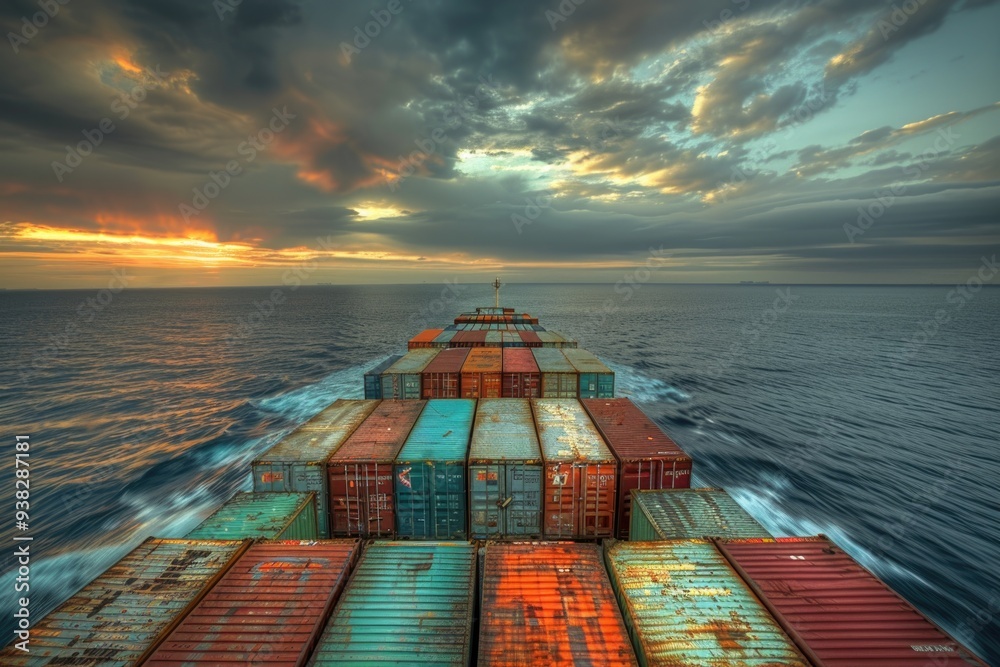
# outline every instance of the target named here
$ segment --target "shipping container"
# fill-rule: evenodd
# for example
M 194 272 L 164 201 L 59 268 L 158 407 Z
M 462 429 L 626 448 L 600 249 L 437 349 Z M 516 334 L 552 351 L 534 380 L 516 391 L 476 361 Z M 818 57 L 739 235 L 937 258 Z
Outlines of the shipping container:
M 546 538 L 593 538 L 612 537 L 614 533 L 617 468 L 617 462 L 578 400 L 572 399 L 543 399 L 531 400 L 545 467 L 543 486 L 543 533 Z
M 380 403 L 328 461 L 329 510 L 332 535 L 337 537 L 358 536 L 363 537 L 392 535 L 395 524 L 393 475 L 396 457 L 425 405 L 425 401 L 385 400 Z
M 401 358 L 402 355 L 397 354 L 391 356 L 364 374 L 364 395 L 365 399 L 381 399 L 382 395 L 381 374 L 388 368 Z
M 470 527 L 472 537 L 479 539 L 515 536 L 541 537 L 542 458 L 530 404 L 527 399 L 501 399 L 482 399 L 478 401 L 468 460 Z
M 440 352 L 440 348 L 417 348 L 409 351 L 382 373 L 382 399 L 421 399 L 421 387 L 422 373 L 425 368 L 434 358 Z
M 542 342 L 537 333 L 532 330 L 527 329 L 519 331 L 519 335 L 525 346 L 529 348 L 535 348 L 542 347 Z
M 615 373 L 589 351 L 581 348 L 567 348 L 562 351 L 566 358 L 579 374 L 579 398 L 614 398 Z
M 484 346 L 487 332 L 482 330 L 474 329 L 474 325 L 466 325 L 466 329 L 455 335 L 451 342 L 451 347 L 480 347 Z
M 461 389 L 462 398 L 497 398 L 501 396 L 502 352 L 501 348 L 476 348 L 471 350 L 462 368 Z
M 549 347 L 531 348 L 533 355 L 541 377 L 541 398 L 574 398 L 578 396 L 579 390 L 579 380 L 577 371 L 566 358 L 562 350 Z
M 717 546 L 816 667 L 954 667 L 986 664 L 927 618 L 827 538 L 821 536 L 808 538 L 780 538 L 770 543 L 742 540 L 718 540 Z
M 485 345 L 489 347 L 502 347 L 503 339 L 501 330 L 490 328 L 494 330 L 488 330 L 485 341 Z
M 470 662 L 474 611 L 476 547 L 464 542 L 376 542 L 368 544 L 322 635 L 312 662 L 313 667 L 331 667 L 345 665 L 438 665 L 444 667 L 467 667 Z
M 250 541 L 204 541 L 149 538 L 31 627 L 29 653 L 10 645 L 0 651 L 0 663 L 6 667 L 34 667 L 38 665 L 68 665 L 122 667 L 137 664 L 161 643 L 176 622 L 198 603 L 222 575 L 250 545 Z
M 467 536 L 466 515 L 467 507 L 466 462 L 476 401 L 463 399 L 431 399 L 427 404 L 410 433 L 396 460 L 394 486 L 396 497 L 396 534 L 402 538 L 447 539 L 463 539 Z
M 501 396 L 509 398 L 536 398 L 541 397 L 541 376 L 535 358 L 530 349 L 520 347 L 503 349 L 502 366 Z
M 329 504 L 327 462 L 340 446 L 378 405 L 378 401 L 340 399 L 286 437 L 252 463 L 254 492 L 316 492 L 316 508 L 326 508 Z M 321 510 L 317 512 L 318 537 L 325 538 L 330 536 L 327 512 Z
M 422 375 L 422 394 L 424 399 L 437 398 L 458 398 L 460 394 L 462 368 L 471 350 L 470 348 L 448 348 L 442 350 L 425 368 Z
M 536 332 L 542 343 L 543 347 L 570 348 L 577 348 L 577 342 L 565 336 L 558 332 L 542 328 Z
M 314 540 L 318 538 L 317 510 L 315 493 L 256 493 L 238 492 L 197 527 L 186 535 L 186 539 L 226 540 L 259 539 Z
M 452 340 L 457 333 L 457 329 L 452 325 L 441 332 L 433 341 L 435 347 L 441 347 L 448 348 Z
M 444 331 L 443 328 L 437 328 L 435 329 L 426 329 L 422 331 L 409 340 L 408 345 L 408 349 L 415 349 L 432 347 L 436 347 L 433 343 L 436 338 Z
M 658 665 L 711 667 L 726 665 L 745 667 L 810 667 L 794 644 L 713 544 L 704 539 L 666 542 L 618 542 L 606 547 L 605 555 L 611 580 L 640 664 L 644 667 Z
M 690 488 L 692 460 L 663 430 L 627 398 L 615 399 L 590 399 L 581 401 L 599 431 L 619 462 L 618 477 L 618 513 L 616 521 L 617 532 L 619 539 L 627 539 L 630 532 L 631 489 L 657 489 Z
M 716 488 L 697 488 L 692 489 L 638 490 L 632 492 L 632 508 L 629 539 L 633 541 L 667 540 L 709 537 L 770 538 L 770 533 L 732 498 L 724 490 Z
M 501 332 L 502 338 L 502 347 L 507 348 L 524 348 L 525 345 L 520 336 L 520 332 L 514 329 Z
M 614 667 L 638 664 L 597 545 L 573 543 L 509 543 L 491 542 L 486 545 L 482 581 L 482 593 L 478 661 L 480 667 L 511 667 L 562 666 Z
M 225 574 L 218 583 L 166 638 L 144 665 L 148 667 L 184 667 L 261 664 L 290 667 L 304 667 L 360 552 L 359 540 L 301 541 L 264 541 L 253 545 Z

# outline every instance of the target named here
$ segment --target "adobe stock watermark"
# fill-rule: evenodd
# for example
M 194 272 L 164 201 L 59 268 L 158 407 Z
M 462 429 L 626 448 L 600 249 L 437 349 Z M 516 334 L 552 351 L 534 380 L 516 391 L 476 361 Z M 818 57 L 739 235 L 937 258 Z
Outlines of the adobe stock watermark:
M 545 11 L 545 17 L 549 24 L 552 31 L 556 31 L 560 24 L 566 21 L 576 10 L 581 5 L 587 0 L 561 0 L 558 4 L 555 10 L 549 9 Z
M 649 281 L 656 272 L 666 265 L 668 259 L 672 256 L 662 246 L 655 248 L 651 246 L 648 250 L 648 255 L 644 263 L 636 269 L 625 274 L 620 280 L 615 283 L 614 292 L 616 296 L 607 298 L 597 309 L 590 309 L 587 313 L 589 319 L 599 327 L 604 323 L 608 316 L 618 312 L 621 308 L 623 303 L 627 303 L 642 286 Z
M 919 9 L 927 3 L 927 0 L 906 0 L 900 4 L 893 3 L 892 10 L 888 12 L 875 24 L 884 40 L 888 40 L 891 35 L 901 29 Z
M 38 0 L 37 4 L 41 10 L 29 16 L 23 16 L 20 30 L 16 33 L 8 32 L 7 37 L 15 55 L 19 53 L 22 46 L 26 45 L 38 34 L 40 30 L 45 28 L 49 23 L 60 11 L 62 6 L 67 5 L 70 0 Z
M 748 347 L 754 345 L 762 335 L 774 325 L 783 314 L 787 312 L 794 303 L 800 299 L 800 295 L 792 294 L 790 286 L 783 289 L 779 288 L 775 290 L 776 297 L 771 306 L 763 311 L 754 319 L 742 327 L 740 331 L 741 337 L 731 345 L 727 353 L 715 361 L 710 371 L 713 378 L 719 378 L 728 369 L 745 353 Z
M 51 164 L 54 174 L 58 182 L 62 183 L 65 176 L 80 166 L 85 158 L 92 154 L 117 127 L 111 117 L 103 117 L 95 128 L 82 130 L 83 139 L 74 146 L 67 145 L 65 159 L 61 162 L 54 160 Z M 148 91 L 163 84 L 166 74 L 160 71 L 158 63 L 153 70 L 144 69 L 145 79 L 136 85 L 127 93 L 123 93 L 113 100 L 110 106 L 110 111 L 116 114 L 119 121 L 124 121 L 139 104 L 146 99 Z
M 372 9 L 370 14 L 374 20 L 366 22 L 364 26 L 356 25 L 353 31 L 353 38 L 351 42 L 341 41 L 339 47 L 342 55 L 349 65 L 355 56 L 359 54 L 373 42 L 392 22 L 395 16 L 399 15 L 405 8 L 401 0 L 389 0 L 384 9 Z M 413 0 L 407 0 L 408 4 Z
M 844 223 L 843 228 L 848 240 L 852 243 L 856 243 L 859 236 L 863 236 L 895 203 L 897 199 L 906 193 L 908 187 L 904 184 L 894 184 L 890 187 L 877 190 L 873 193 L 874 200 L 866 206 L 857 207 L 858 216 L 856 220 L 856 224 Z M 908 165 L 902 169 L 904 175 L 912 179 L 920 177 L 930 166 L 934 159 L 951 148 L 959 140 L 959 136 L 952 127 L 937 130 L 938 136 L 935 140 L 933 146 L 918 155 L 919 160 L 915 163 Z
M 191 217 L 198 215 L 231 184 L 233 179 L 243 173 L 243 165 L 236 159 L 227 162 L 223 170 L 209 172 L 209 177 L 203 185 L 194 187 L 191 203 L 181 202 L 178 206 L 179 212 L 186 222 L 190 222 Z M 280 110 L 276 107 L 272 108 L 272 116 L 267 125 L 254 134 L 248 135 L 246 140 L 238 144 L 236 153 L 244 157 L 243 164 L 249 164 L 274 141 L 277 135 L 284 131 L 296 115 L 288 112 L 286 105 Z
M 451 281 L 445 279 L 444 286 L 439 296 L 420 308 L 419 311 L 411 314 L 407 321 L 419 331 L 429 328 L 429 322 L 434 321 L 440 321 L 439 317 L 449 305 L 456 301 L 461 294 L 468 288 L 460 283 L 457 277 Z
M 512 213 L 510 217 L 515 229 L 519 235 L 523 233 L 523 226 L 532 225 L 541 215 L 544 210 L 551 209 L 551 203 L 555 193 L 547 190 L 533 198 L 529 197 L 524 198 L 524 205 L 519 212 Z

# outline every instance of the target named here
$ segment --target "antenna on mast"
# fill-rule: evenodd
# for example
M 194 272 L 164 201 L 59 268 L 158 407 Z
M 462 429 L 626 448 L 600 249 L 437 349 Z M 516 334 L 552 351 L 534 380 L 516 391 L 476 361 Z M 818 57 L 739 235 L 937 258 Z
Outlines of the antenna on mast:
M 502 284 L 498 276 L 492 284 L 495 290 L 495 304 L 496 308 L 499 308 L 499 290 Z

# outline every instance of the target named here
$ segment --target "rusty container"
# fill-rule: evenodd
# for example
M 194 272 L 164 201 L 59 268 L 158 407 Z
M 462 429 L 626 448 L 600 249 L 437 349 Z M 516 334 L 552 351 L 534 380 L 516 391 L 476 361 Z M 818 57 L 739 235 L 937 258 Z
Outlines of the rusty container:
M 360 542 L 356 540 L 311 541 L 268 541 L 255 544 L 234 564 L 200 602 L 166 638 L 143 665 L 151 667 L 185 667 L 262 664 L 285 667 L 304 667 L 360 552 Z
M 518 543 L 491 542 L 486 545 L 482 581 L 482 594 L 478 662 L 481 667 L 504 667 L 567 666 L 610 667 L 638 665 L 597 545 L 564 542 Z
M 383 372 L 381 379 L 382 385 L 382 397 L 386 399 L 420 399 L 422 394 L 421 389 L 422 374 L 424 369 L 435 357 L 441 350 L 437 348 L 417 348 L 409 351 Z
M 520 336 L 520 332 L 512 329 L 501 332 L 502 336 L 502 347 L 507 348 L 513 347 L 516 348 L 522 348 L 526 347 Z
M 455 329 L 446 328 L 434 339 L 432 347 L 436 347 L 445 348 L 449 347 L 453 338 L 457 333 Z
M 501 397 L 502 350 L 498 348 L 473 348 L 462 367 L 461 394 L 463 398 L 497 398 Z
M 617 461 L 577 399 L 543 399 L 531 400 L 545 467 L 543 486 L 543 534 L 548 539 L 593 539 L 613 536 L 616 505 Z
M 581 348 L 566 348 L 562 351 L 569 362 L 577 371 L 579 375 L 579 395 L 580 399 L 595 398 L 614 398 L 615 378 L 614 372 L 589 351 Z
M 294 539 L 299 540 L 318 539 L 317 510 L 315 493 L 256 493 L 238 492 L 186 536 L 186 539 L 228 540 L 257 539 Z
M 501 396 L 508 398 L 541 398 L 541 376 L 536 362 L 531 350 L 523 347 L 503 348 L 502 369 Z
M 561 350 L 550 347 L 540 347 L 531 350 L 541 377 L 541 398 L 576 398 L 579 393 L 579 380 L 578 373 L 574 366 L 570 364 Z
M 526 348 L 535 348 L 542 347 L 542 342 L 537 333 L 531 330 L 520 330 L 518 333 Z
M 395 459 L 425 405 L 425 401 L 383 400 L 327 462 L 331 535 L 338 537 L 368 537 L 392 535 L 395 525 L 393 476 Z
M 442 327 L 435 329 L 425 329 L 413 337 L 408 342 L 408 349 L 413 349 L 435 347 L 434 341 L 444 330 Z
M 397 354 L 391 356 L 376 366 L 365 372 L 364 377 L 364 399 L 382 399 L 382 390 L 381 377 L 382 373 L 400 359 L 402 355 Z
M 477 330 L 467 329 L 457 333 L 452 339 L 451 344 L 452 347 L 481 347 L 485 345 L 486 331 L 482 330 Z M 471 327 L 475 325 L 467 325 Z
M 422 380 L 422 394 L 424 399 L 439 398 L 459 398 L 462 368 L 470 352 L 470 348 L 448 348 L 443 350 L 424 368 Z
M 744 538 L 771 538 L 770 533 L 721 488 L 697 488 L 691 489 L 636 490 L 631 491 L 633 505 L 629 535 L 629 539 L 636 541 L 664 540 L 707 537 Z

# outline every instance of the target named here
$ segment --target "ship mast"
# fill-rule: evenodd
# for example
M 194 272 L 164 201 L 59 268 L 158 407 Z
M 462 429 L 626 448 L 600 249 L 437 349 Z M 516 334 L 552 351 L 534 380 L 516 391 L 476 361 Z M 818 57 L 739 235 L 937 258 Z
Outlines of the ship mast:
M 499 308 L 499 290 L 502 284 L 498 276 L 492 284 L 495 290 L 495 304 L 496 308 Z

